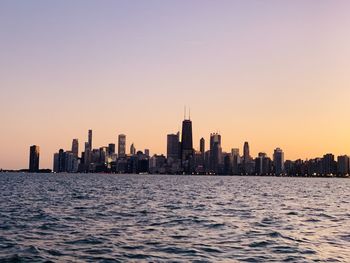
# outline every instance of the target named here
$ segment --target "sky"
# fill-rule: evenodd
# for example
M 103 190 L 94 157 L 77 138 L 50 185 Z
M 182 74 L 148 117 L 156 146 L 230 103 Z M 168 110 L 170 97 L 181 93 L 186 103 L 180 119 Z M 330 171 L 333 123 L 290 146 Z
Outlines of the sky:
M 0 168 L 7 169 L 28 168 L 29 146 L 35 144 L 41 147 L 40 168 L 52 168 L 53 154 L 61 148 L 70 150 L 72 139 L 78 137 L 81 151 L 89 129 L 93 129 L 93 148 L 117 142 L 118 133 L 127 134 L 127 149 L 133 141 L 137 150 L 149 148 L 152 153 L 166 153 L 166 134 L 179 131 L 184 115 L 184 105 L 190 106 L 195 149 L 199 149 L 199 138 L 204 137 L 208 143 L 210 132 L 221 132 L 223 150 L 228 151 L 232 148 L 242 148 L 244 141 L 249 141 L 252 155 L 262 151 L 271 156 L 277 146 L 284 150 L 286 159 L 313 158 L 331 152 L 337 155 L 350 154 L 350 124 L 349 120 L 350 90 L 350 2 L 337 0 L 328 1 L 274 0 L 256 1 L 250 0 L 208 1 L 204 0 L 96 1 L 0 0 Z

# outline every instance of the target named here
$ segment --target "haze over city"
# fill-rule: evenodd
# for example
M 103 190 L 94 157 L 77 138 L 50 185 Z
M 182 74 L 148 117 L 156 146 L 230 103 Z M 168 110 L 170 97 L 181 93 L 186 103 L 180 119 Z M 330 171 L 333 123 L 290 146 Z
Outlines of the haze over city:
M 1 115 L 0 168 L 15 169 L 28 167 L 29 145 L 40 145 L 40 167 L 52 168 L 53 155 L 59 148 L 70 149 L 73 137 L 83 143 L 88 129 L 94 130 L 94 145 L 117 143 L 118 134 L 127 134 L 127 150 L 133 141 L 137 149 L 150 149 L 151 153 L 166 153 L 166 136 L 181 129 L 184 104 L 191 108 L 194 148 L 199 150 L 199 140 L 202 136 L 208 141 L 210 133 L 219 131 L 222 136 L 222 148 L 228 152 L 232 148 L 242 148 L 244 142 L 249 140 L 252 156 L 263 150 L 270 155 L 277 146 L 285 151 L 285 159 L 312 158 L 331 152 L 336 155 L 350 154 L 349 90 L 350 76 L 350 38 L 348 32 L 350 26 L 349 1 L 222 1 L 218 4 L 213 1 L 148 1 L 142 2 L 118 1 L 59 1 L 55 2 L 39 1 L 0 1 L 1 54 L 0 65 Z

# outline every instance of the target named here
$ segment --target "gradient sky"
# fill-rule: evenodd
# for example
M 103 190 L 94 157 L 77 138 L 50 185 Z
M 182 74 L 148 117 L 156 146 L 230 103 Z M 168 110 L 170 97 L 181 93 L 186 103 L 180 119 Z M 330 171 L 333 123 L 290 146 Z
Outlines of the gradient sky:
M 242 151 L 243 141 L 248 140 L 254 157 L 260 150 L 272 155 L 273 148 L 282 147 L 288 159 L 317 157 L 329 152 L 336 154 L 350 154 L 350 33 L 350 1 L 303 1 L 299 0 L 283 1 L 233 1 L 176 0 L 172 1 L 67 1 L 30 1 L 0 0 L 0 169 L 28 168 L 29 146 L 35 143 L 41 147 L 41 168 L 52 168 L 53 153 L 60 148 L 70 149 L 72 138 L 78 138 L 82 149 L 89 128 L 93 129 L 93 146 L 98 147 L 117 142 L 117 135 L 124 132 L 127 136 L 127 148 L 133 141 L 137 149 L 150 148 L 151 153 L 166 153 L 166 133 L 176 132 L 181 125 L 184 104 L 190 106 L 193 123 L 195 148 L 199 148 L 199 140 L 203 135 L 208 142 L 209 132 L 220 131 L 224 151 L 238 146 Z

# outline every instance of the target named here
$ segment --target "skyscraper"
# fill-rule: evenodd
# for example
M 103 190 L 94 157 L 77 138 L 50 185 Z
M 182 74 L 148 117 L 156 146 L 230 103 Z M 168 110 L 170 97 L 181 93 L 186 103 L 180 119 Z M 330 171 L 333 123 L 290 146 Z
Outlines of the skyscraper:
M 240 172 L 239 168 L 240 160 L 239 149 L 237 148 L 233 148 L 231 151 L 232 159 L 232 163 L 233 161 L 232 166 L 233 174 L 238 175 Z
M 203 156 L 204 156 L 205 152 L 205 139 L 202 137 L 200 140 L 200 151 Z
M 333 154 L 329 153 L 330 154 L 325 154 L 322 159 L 322 172 L 324 175 L 328 175 L 335 174 L 336 172 L 336 164 L 335 159 Z
M 205 139 L 202 137 L 200 140 L 200 153 L 201 157 L 200 160 L 201 158 L 200 162 L 203 168 L 203 170 L 204 172 L 206 168 L 205 161 Z
M 221 135 L 217 133 L 211 133 L 210 136 L 210 168 L 211 172 L 218 173 L 219 173 L 219 167 L 222 162 L 222 156 L 221 139 Z
M 249 162 L 251 157 L 250 158 L 250 154 L 249 143 L 247 142 L 244 143 L 243 152 L 243 160 L 245 163 Z
M 349 166 L 350 162 L 349 160 L 349 156 L 344 155 L 342 156 L 338 156 L 337 161 L 337 171 L 339 175 L 344 175 L 349 174 Z
M 130 147 L 130 153 L 131 155 L 135 155 L 136 153 L 136 149 L 134 145 L 134 143 L 132 143 Z
M 79 144 L 78 139 L 73 139 L 72 143 L 72 147 L 71 150 L 74 156 L 77 157 L 78 157 L 79 148 Z
M 59 171 L 59 153 L 54 153 L 53 169 L 54 172 L 58 173 Z
M 104 164 L 105 163 L 107 162 L 108 148 L 109 147 L 100 147 L 99 152 L 99 162 Z
M 274 151 L 273 157 L 273 161 L 275 169 L 275 173 L 276 175 L 280 175 L 284 173 L 284 154 L 282 150 L 283 149 L 277 148 Z
M 58 172 L 66 172 L 66 152 L 62 149 L 60 149 L 58 155 Z
M 91 128 L 88 132 L 88 136 L 89 150 L 92 151 L 92 132 Z
M 194 154 L 193 147 L 192 126 L 192 121 L 188 119 L 184 119 L 182 123 L 181 145 L 181 161 L 183 169 L 185 173 L 189 173 L 193 172 L 193 161 Z
M 126 154 L 126 135 L 122 134 L 121 133 L 118 137 L 118 156 L 120 157 L 124 157 Z
M 115 154 L 115 144 L 111 143 L 108 145 L 108 155 L 111 156 L 113 154 Z
M 243 156 L 242 169 L 244 174 L 253 174 L 255 169 L 255 163 L 250 155 L 250 150 L 249 143 L 247 142 L 244 143 L 243 152 Z
M 179 146 L 180 148 L 179 137 L 179 133 L 175 133 L 177 134 L 168 134 L 167 137 L 167 157 L 170 162 L 171 160 L 171 162 L 179 159 L 179 155 L 180 151 Z
M 30 151 L 29 166 L 29 172 L 38 172 L 39 170 L 39 163 L 40 147 L 38 146 L 34 145 L 30 147 Z
M 255 173 L 258 175 L 266 175 L 269 173 L 270 169 L 270 160 L 267 156 L 266 153 L 260 152 L 255 160 Z
M 89 142 L 85 142 L 84 157 L 84 164 L 87 169 L 90 164 L 91 160 L 91 152 Z

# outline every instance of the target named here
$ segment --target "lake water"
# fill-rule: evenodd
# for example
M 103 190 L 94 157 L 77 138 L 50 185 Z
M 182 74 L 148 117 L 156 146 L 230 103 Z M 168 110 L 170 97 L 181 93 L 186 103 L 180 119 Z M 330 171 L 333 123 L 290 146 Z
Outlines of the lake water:
M 256 262 L 350 262 L 350 179 L 249 177 L 129 175 L 79 174 L 0 174 L 0 261 L 19 262 L 106 262 L 145 261 Z

